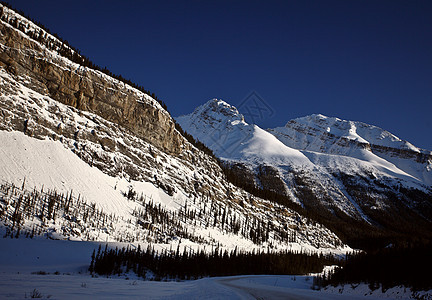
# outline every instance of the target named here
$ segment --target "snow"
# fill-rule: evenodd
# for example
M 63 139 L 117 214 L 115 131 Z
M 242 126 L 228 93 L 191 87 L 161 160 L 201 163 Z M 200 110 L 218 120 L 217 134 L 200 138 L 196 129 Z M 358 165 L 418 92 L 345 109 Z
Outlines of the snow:
M 226 298 L 232 295 L 232 291 L 208 280 L 181 282 L 164 282 L 144 281 L 139 279 L 133 274 L 128 275 L 130 280 L 126 280 L 126 276 L 109 278 L 99 277 L 91 277 L 87 270 L 91 259 L 92 252 L 100 246 L 96 243 L 64 241 L 37 238 L 33 239 L 7 239 L 1 239 L 0 256 L 0 298 L 22 299 L 26 296 L 30 298 L 31 292 L 35 289 L 41 293 L 45 298 L 58 299 L 74 299 L 78 297 L 86 299 L 119 299 L 124 298 L 157 299 L 178 299 L 195 298 L 209 293 L 216 297 Z M 121 246 L 123 245 L 110 243 L 109 247 Z
M 78 274 L 64 275 L 10 274 L 0 273 L 0 296 L 10 299 L 30 298 L 31 293 L 35 288 L 44 298 L 57 299 L 74 299 L 78 297 L 82 299 L 210 299 L 320 299 L 406 299 L 411 297 L 411 291 L 402 287 L 390 289 L 384 294 L 380 290 L 371 293 L 365 284 L 353 289 L 346 288 L 339 292 L 341 288 L 318 291 L 311 290 L 311 278 L 299 276 L 246 276 L 211 278 L 206 278 L 193 281 L 177 282 L 162 282 L 118 279 L 120 278 L 95 278 Z M 431 295 L 424 292 L 419 295 Z
M 394 178 L 403 179 L 408 186 L 419 186 L 409 183 L 414 182 L 419 182 L 419 179 L 405 172 L 398 168 L 393 164 L 367 151 L 352 151 L 350 156 L 344 156 L 320 153 L 311 151 L 302 151 L 314 164 L 333 170 L 339 170 L 346 174 L 359 174 L 363 173 L 363 170 L 371 170 L 372 173 L 380 174 L 382 176 L 390 176 Z
M 340 173 L 366 176 L 373 173 L 375 177 L 391 181 L 393 186 L 399 184 L 424 190 L 432 184 L 432 162 L 424 164 L 418 163 L 415 159 L 403 158 L 391 153 L 386 156 L 385 151 L 371 152 L 371 145 L 390 147 L 397 153 L 409 150 L 416 155 L 421 152 L 427 155 L 427 151 L 421 150 L 378 127 L 359 122 L 347 121 L 318 114 L 296 119 L 287 123 L 285 127 L 264 130 L 257 126 L 245 122 L 244 118 L 235 107 L 222 100 L 213 99 L 195 109 L 191 114 L 175 118 L 183 129 L 205 144 L 220 158 L 229 162 L 241 162 L 252 170 L 262 165 L 272 166 L 277 170 L 281 179 L 285 181 L 287 194 L 295 201 L 302 205 L 301 199 L 297 199 L 291 188 L 292 172 L 299 172 L 313 181 L 316 189 L 320 188 L 331 197 L 337 207 L 351 216 L 359 216 L 369 222 L 368 217 L 364 214 L 359 204 L 354 201 L 345 190 L 345 186 L 332 175 Z
M 35 40 L 31 40 L 40 46 L 43 52 L 37 52 L 32 50 L 12 48 L 6 46 L 2 44 L 0 46 L 3 51 L 8 50 L 18 51 L 25 56 L 29 55 L 56 65 L 65 71 L 74 73 L 84 78 L 84 80 L 90 80 L 86 73 L 92 73 L 101 79 L 112 84 L 112 86 L 122 93 L 126 91 L 133 94 L 137 100 L 137 102 L 143 102 L 156 108 L 163 114 L 169 115 L 169 113 L 154 99 L 150 96 L 131 86 L 102 72 L 86 67 L 80 65 L 60 55 L 58 51 L 61 49 L 52 50 L 48 48 L 43 44 Z M 35 32 L 42 36 L 52 44 L 62 45 L 64 43 L 61 42 L 55 37 L 39 27 L 16 12 L 6 7 L 0 3 L 0 7 L 3 8 L 3 13 L 7 18 L 8 22 L 13 19 L 17 19 L 19 24 L 23 24 L 25 28 L 25 33 L 18 30 L 6 22 L 0 19 L 0 22 L 6 26 L 12 28 L 22 36 L 28 39 L 30 39 L 27 33 L 31 32 Z M 100 83 L 94 82 L 95 86 Z
M 43 186 L 47 189 L 55 189 L 60 192 L 67 193 L 72 191 L 76 196 L 80 195 L 92 203 L 96 203 L 98 207 L 108 214 L 114 213 L 121 216 L 129 216 L 137 204 L 126 200 L 120 191 L 126 191 L 130 183 L 123 178 L 116 178 L 106 175 L 97 168 L 89 166 L 71 151 L 66 149 L 59 141 L 31 139 L 20 132 L 10 132 L 0 131 L 0 140 L 2 145 L 0 149 L 0 179 L 21 186 L 25 178 L 25 185 L 30 188 Z M 166 205 L 172 204 L 174 200 L 149 183 L 142 182 L 134 184 L 136 190 Z
M 23 187 L 21 191 L 41 189 L 73 194 L 88 203 L 94 203 L 98 209 L 116 220 L 110 227 L 114 232 L 108 233 L 106 228 L 92 228 L 86 223 L 82 228 L 89 231 L 87 238 L 98 242 L 85 241 L 85 236 L 65 236 L 55 231 L 68 223 L 61 216 L 54 220 L 36 220 L 34 216 L 23 221 L 23 228 L 29 228 L 38 223 L 49 231 L 34 239 L 1 238 L 0 257 L 0 297 L 21 298 L 28 296 L 35 288 L 47 298 L 74 299 L 78 296 L 85 298 L 150 298 L 201 299 L 205 298 L 244 299 L 263 297 L 339 298 L 339 295 L 327 295 L 310 289 L 310 277 L 274 276 L 244 276 L 229 278 L 207 278 L 195 281 L 181 282 L 144 282 L 128 273 L 130 279 L 91 277 L 87 272 L 91 254 L 100 244 L 111 247 L 133 246 L 146 244 L 144 237 L 152 236 L 148 231 L 138 228 L 132 215 L 133 210 L 143 206 L 139 202 L 127 200 L 122 194 L 130 188 L 166 209 L 175 211 L 186 204 L 195 209 L 205 199 L 199 199 L 198 204 L 193 204 L 178 182 L 173 197 L 149 182 L 129 180 L 126 176 L 111 176 L 86 163 L 71 151 L 67 141 L 55 141 L 49 138 L 39 140 L 15 131 L 0 131 L 0 183 Z M 252 163 L 264 163 L 315 169 L 314 165 L 306 154 L 285 145 L 269 133 L 254 125 L 247 124 L 236 108 L 221 100 L 214 100 L 196 110 L 196 114 L 204 118 L 209 126 L 203 137 L 228 159 L 245 159 Z M 2 87 L 7 86 L 6 93 L 2 94 L 0 100 L 15 108 L 7 113 L 33 111 L 38 119 L 61 126 L 71 123 L 79 130 L 90 130 L 102 125 L 97 122 L 98 117 L 89 113 L 82 113 L 59 103 L 24 86 L 29 79 L 21 76 L 14 77 L 1 68 Z M 216 227 L 205 228 L 185 221 L 183 225 L 196 236 L 205 238 L 205 245 L 176 237 L 168 241 L 153 244 L 157 250 L 173 248 L 180 244 L 191 249 L 212 248 L 216 243 L 227 249 L 265 249 L 269 244 L 257 245 L 243 237 Z M 101 80 L 107 81 L 120 93 L 132 93 L 139 102 L 144 101 L 162 110 L 159 104 L 149 96 L 103 73 L 80 66 L 41 45 L 42 53 L 23 49 L 14 49 L 1 45 L 3 51 L 18 51 L 25 56 L 33 56 L 57 65 L 65 71 L 74 72 L 88 81 L 87 72 L 93 72 Z M 338 240 L 335 235 L 319 225 L 304 224 L 298 232 L 299 242 L 274 245 L 276 250 L 286 249 L 341 254 L 353 250 L 345 246 L 334 246 Z M 161 170 L 150 170 L 151 175 L 167 178 L 176 175 L 183 178 L 194 177 L 199 181 L 216 181 L 220 184 L 228 184 L 219 179 L 214 179 L 214 174 L 176 158 L 157 152 L 156 162 L 162 166 Z M 281 220 L 287 224 L 306 223 L 302 218 L 289 211 L 257 198 L 255 205 L 250 211 L 238 209 L 234 204 L 231 208 L 240 219 L 249 214 L 263 219 L 272 217 L 274 226 L 282 226 Z M 28 30 L 40 30 L 37 26 L 6 8 L 5 13 L 28 25 Z M 114 131 L 116 142 L 127 146 L 133 138 Z M 114 242 L 119 235 L 124 235 L 125 239 L 136 234 L 139 239 L 133 243 Z M 351 125 L 347 137 L 363 142 L 356 127 Z M 143 149 L 149 145 L 138 143 L 134 153 L 147 155 Z M 192 122 L 186 130 L 193 134 L 202 129 Z M 107 153 L 97 147 L 98 152 L 115 159 L 118 153 Z M 0 232 L 3 237 L 8 224 L 0 221 Z M 235 195 L 248 195 L 229 186 Z M 284 218 L 280 218 L 276 213 L 279 209 Z M 81 234 L 79 227 L 71 229 Z M 316 241 L 325 247 L 316 246 Z M 29 124 L 36 121 L 29 118 Z M 62 122 L 57 121 L 60 114 Z M 221 202 L 217 208 L 225 204 Z
M 250 157 L 257 157 L 261 159 L 263 163 L 274 164 L 288 164 L 290 163 L 305 166 L 311 166 L 311 163 L 307 157 L 299 151 L 286 146 L 266 131 L 253 124 L 254 129 L 254 133 L 250 141 L 243 143 L 246 147 L 243 149 L 239 150 L 246 159 Z
M 312 276 L 272 275 L 260 275 L 206 278 L 190 281 L 174 282 L 143 281 L 132 274 L 108 277 L 98 276 L 92 277 L 87 271 L 91 258 L 91 253 L 99 247 L 98 243 L 51 240 L 42 238 L 28 239 L 22 238 L 18 239 L 0 238 L 1 243 L 0 252 L 0 298 L 15 299 L 29 298 L 34 290 L 41 294 L 44 299 L 74 299 L 78 297 L 82 299 L 364 299 L 367 294 L 366 299 L 393 298 L 407 298 L 412 295 L 411 290 L 398 287 L 388 290 L 385 294 L 378 290 L 371 293 L 364 283 L 355 288 L 349 286 L 323 289 L 319 291 L 312 290 L 313 280 Z M 109 247 L 121 246 L 121 244 L 109 243 Z M 430 292 L 420 292 L 421 295 L 431 296 Z
M 268 130 L 273 134 L 282 142 L 286 145 L 302 151 L 317 152 L 327 154 L 332 154 L 331 159 L 336 160 L 340 159 L 336 155 L 354 158 L 366 162 L 366 165 L 371 165 L 383 174 L 406 181 L 408 186 L 414 186 L 413 182 L 417 182 L 417 187 L 423 184 L 430 187 L 432 183 L 431 161 L 420 162 L 415 156 L 420 154 L 431 155 L 432 152 L 420 149 L 388 132 L 376 126 L 366 124 L 361 122 L 342 120 L 338 118 L 328 117 L 318 114 L 305 117 L 295 119 L 290 121 L 283 127 L 279 127 Z M 391 150 L 371 150 L 371 145 L 375 145 L 389 148 Z M 411 151 L 411 157 L 404 157 L 402 151 Z M 356 143 L 350 144 L 343 139 L 355 141 Z M 347 160 L 341 157 L 342 162 Z M 343 165 L 339 162 L 339 166 Z M 311 156 L 305 153 L 309 157 Z
M 21 187 L 25 179 L 25 190 L 47 191 L 53 189 L 66 195 L 72 194 L 90 204 L 94 203 L 99 211 L 112 218 L 112 224 L 107 228 L 88 223 L 76 224 L 60 216 L 55 222 L 32 221 L 33 216 L 24 221 L 24 229 L 32 231 L 33 225 L 43 230 L 42 234 L 61 239 L 69 238 L 83 240 L 110 241 L 129 241 L 147 245 L 148 241 L 163 249 L 176 249 L 179 242 L 178 237 L 152 232 L 151 228 L 139 225 L 133 211 L 143 209 L 143 204 L 138 201 L 130 201 L 122 195 L 131 188 L 148 201 L 160 206 L 164 209 L 176 213 L 187 204 L 188 208 L 198 211 L 207 205 L 207 218 L 213 217 L 209 209 L 214 203 L 216 210 L 228 206 L 239 222 L 245 221 L 247 215 L 262 220 L 273 219 L 278 228 L 290 225 L 295 229 L 298 222 L 307 223 L 303 218 L 281 206 L 256 198 L 253 205 L 248 203 L 248 194 L 226 182 L 215 164 L 210 161 L 200 152 L 183 153 L 187 156 L 194 156 L 193 162 L 164 153 L 113 124 L 92 113 L 79 111 L 56 101 L 25 86 L 26 78 L 16 78 L 0 67 L 1 85 L 5 92 L 0 97 L 0 103 L 8 116 L 0 126 L 7 131 L 0 131 L 0 164 L 0 182 Z M 205 240 L 203 244 L 182 239 L 182 247 L 211 250 L 213 246 L 218 244 L 225 249 L 266 249 L 273 245 L 275 251 L 287 249 L 340 254 L 350 251 L 350 247 L 339 247 L 340 240 L 326 228 L 313 225 L 301 226 L 296 242 L 276 243 L 276 236 L 271 233 L 269 242 L 259 245 L 240 235 L 226 232 L 219 223 L 216 227 L 208 226 L 208 219 L 200 219 L 183 221 L 181 225 L 196 237 Z M 111 150 L 106 150 L 97 142 L 91 140 L 94 131 L 99 138 L 109 138 L 130 151 L 131 156 L 117 151 L 117 145 Z M 40 140 L 10 129 L 14 127 L 13 121 L 20 122 L 28 121 L 28 127 L 35 131 Z M 132 181 L 121 169 L 131 160 L 141 178 Z M 245 208 L 226 200 L 226 189 L 230 190 L 235 200 L 245 199 Z M 155 179 L 175 189 L 171 197 L 156 183 Z M 199 188 L 212 188 L 212 200 L 194 186 L 195 181 Z M 94 167 L 92 161 L 93 155 L 104 158 L 102 166 Z M 237 113 L 231 107 L 225 107 L 224 113 L 228 115 Z M 78 139 L 61 132 L 79 132 Z M 86 163 L 77 155 L 91 155 Z M 284 146 L 270 135 L 258 129 L 262 133 Z M 72 226 L 70 234 L 62 228 Z M 62 131 L 55 130 L 60 124 Z M 76 151 L 85 147 L 85 152 Z
M 194 112 L 188 115 L 178 117 L 176 120 L 182 127 L 187 132 L 193 135 L 206 145 L 218 156 L 224 159 L 237 160 L 266 163 L 289 163 L 312 166 L 307 157 L 297 150 L 288 147 L 283 144 L 272 135 L 255 125 L 246 123 L 243 116 L 238 111 L 235 107 L 230 105 L 222 100 L 213 99 L 197 108 Z
M 410 290 L 402 287 L 393 288 L 384 293 L 379 290 L 371 292 L 364 283 L 355 289 L 351 289 L 347 287 L 317 291 L 311 289 L 312 278 L 301 276 L 245 276 L 210 278 L 206 278 L 193 281 L 177 282 L 164 282 L 146 281 L 118 278 L 93 278 L 89 276 L 77 274 L 65 275 L 13 274 L 0 273 L 0 296 L 10 299 L 30 298 L 31 293 L 35 289 L 42 294 L 43 298 L 58 299 L 75 299 L 79 297 L 83 299 L 211 299 L 354 299 L 409 299 L 413 294 Z M 429 292 L 420 292 L 416 295 L 424 295 L 431 297 Z
M 154 234 L 136 224 L 136 218 L 133 214 L 134 209 L 143 209 L 141 202 L 128 200 L 123 194 L 131 187 L 139 194 L 143 194 L 146 199 L 156 204 L 160 203 L 164 209 L 177 211 L 187 203 L 189 209 L 199 209 L 202 204 L 188 200 L 179 192 L 170 196 L 149 182 L 131 181 L 121 177 L 111 177 L 100 170 L 87 164 L 58 141 L 48 140 L 38 140 L 27 136 L 20 132 L 12 132 L 0 131 L 0 183 L 12 183 L 16 186 L 22 188 L 25 179 L 25 189 L 48 190 L 53 189 L 66 195 L 71 193 L 89 203 L 95 203 L 97 209 L 117 219 L 108 230 L 81 223 L 78 227 L 74 227 L 77 231 L 77 235 L 63 236 L 63 226 L 70 226 L 70 222 L 65 220 L 60 216 L 53 222 L 44 223 L 40 221 L 29 219 L 24 222 L 24 229 L 31 230 L 34 225 L 48 231 L 48 236 L 61 239 L 68 238 L 83 240 L 87 237 L 91 240 L 102 241 L 111 241 L 133 239 L 135 245 L 142 244 L 146 248 L 148 236 L 152 237 Z M 204 239 L 204 245 L 184 239 L 181 242 L 181 248 L 206 249 L 210 252 L 214 245 L 220 243 L 221 247 L 228 249 L 238 248 L 251 250 L 261 248 L 266 249 L 269 244 L 257 245 L 238 234 L 228 233 L 218 227 L 204 226 L 201 219 L 196 219 L 197 225 L 190 221 L 182 223 L 193 235 Z M 339 254 L 352 250 L 348 247 L 336 247 L 332 244 L 338 237 L 324 228 L 312 225 L 308 225 L 298 232 L 298 241 L 294 243 L 278 243 L 274 245 L 277 249 L 287 249 Z M 273 223 L 278 227 L 288 224 L 306 223 L 291 213 L 289 219 L 284 213 L 283 224 L 277 217 Z M 153 242 L 155 246 L 164 249 L 176 249 L 181 240 L 173 238 L 165 242 Z M 261 218 L 266 218 L 269 213 L 268 208 L 257 202 L 252 213 Z M 239 211 L 234 207 L 230 208 L 238 220 L 242 220 L 245 212 Z M 277 210 L 272 210 L 272 219 L 278 216 Z M 317 241 L 321 245 L 319 250 L 315 245 Z M 270 242 L 274 238 L 271 233 Z M 307 235 L 302 231 L 308 231 Z
M 402 140 L 396 136 L 376 126 L 367 124 L 361 122 L 344 120 L 334 117 L 328 117 L 321 114 L 312 114 L 312 115 L 291 120 L 283 127 L 274 128 L 275 131 L 279 131 L 283 133 L 287 133 L 294 123 L 296 125 L 298 124 L 305 128 L 314 129 L 318 131 L 325 131 L 330 133 L 339 137 L 343 137 L 357 141 L 361 143 L 368 143 L 388 147 L 411 150 L 419 153 L 421 150 L 410 143 Z

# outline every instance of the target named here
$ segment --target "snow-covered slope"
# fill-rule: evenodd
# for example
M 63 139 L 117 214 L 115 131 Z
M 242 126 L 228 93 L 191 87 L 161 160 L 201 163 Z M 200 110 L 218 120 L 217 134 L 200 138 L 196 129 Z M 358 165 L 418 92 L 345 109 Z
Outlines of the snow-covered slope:
M 202 142 L 212 149 L 215 154 L 220 157 L 226 159 L 244 160 L 253 162 L 258 161 L 261 163 L 293 163 L 308 166 L 312 166 L 307 157 L 297 150 L 285 146 L 272 135 L 255 125 L 246 123 L 243 116 L 239 113 L 237 109 L 222 100 L 214 99 L 197 108 L 192 114 L 185 116 L 181 116 L 175 119 L 182 127 L 187 132 L 197 137 Z
M 404 203 L 412 208 L 418 204 L 398 190 L 398 186 L 418 190 L 427 195 L 431 193 L 431 161 L 430 152 L 418 148 L 377 127 L 358 122 L 345 121 L 335 118 L 328 118 L 321 115 L 315 115 L 290 121 L 285 127 L 272 129 L 265 131 L 255 125 L 247 124 L 236 108 L 221 100 L 213 99 L 196 109 L 191 114 L 178 117 L 177 122 L 188 132 L 211 148 L 217 156 L 232 164 L 240 163 L 246 166 L 255 177 L 255 184 L 260 187 L 276 191 L 309 208 L 322 204 L 328 211 L 333 212 L 335 207 L 352 217 L 363 219 L 371 223 L 375 221 L 364 210 L 388 210 L 396 204 L 389 200 L 388 193 L 393 193 L 400 203 Z M 262 169 L 271 170 L 271 180 L 266 180 L 267 184 L 262 180 Z M 275 188 L 272 183 L 284 181 Z
M 390 133 L 378 127 L 360 122 L 343 120 L 335 117 L 329 117 L 319 114 L 312 115 L 295 119 L 288 122 L 285 127 L 279 127 L 272 130 L 278 132 L 284 132 L 287 136 L 286 138 L 291 140 L 292 146 L 298 149 L 303 149 L 323 152 L 324 149 L 327 152 L 332 151 L 332 143 L 323 139 L 319 142 L 321 136 L 325 131 L 330 136 L 349 139 L 357 142 L 361 144 L 371 144 L 400 149 L 405 150 L 411 150 L 419 153 L 422 151 L 410 143 L 402 140 Z M 312 137 L 315 133 L 315 138 Z
M 378 127 L 360 122 L 349 121 L 317 114 L 289 121 L 284 127 L 273 128 L 268 130 L 286 145 L 295 149 L 353 157 L 365 161 L 370 162 L 377 166 L 382 170 L 402 175 L 408 175 L 429 186 L 432 186 L 432 152 L 418 148 L 413 145 Z
M 276 249 L 316 249 L 324 247 L 334 252 L 341 244 L 336 236 L 324 228 L 310 224 L 296 213 L 285 208 L 251 196 L 226 182 L 217 166 L 197 150 L 179 157 L 169 155 L 96 115 L 69 107 L 24 86 L 17 79 L 0 68 L 4 94 L 0 95 L 0 107 L 7 116 L 2 122 L 0 127 L 9 131 L 0 131 L 1 157 L 0 177 L 2 181 L 1 197 L 6 200 L 1 205 L 2 224 L 14 231 L 19 230 L 27 234 L 34 231 L 58 238 L 77 238 L 81 240 L 113 241 L 162 244 L 175 250 L 181 238 L 183 246 L 195 248 L 210 247 L 216 244 L 222 247 L 251 249 L 270 246 Z M 35 211 L 45 211 L 44 197 L 60 193 L 66 197 L 74 195 L 77 206 L 81 198 L 103 220 L 110 219 L 110 226 L 96 219 L 90 223 L 84 220 L 88 210 L 78 210 L 75 216 L 59 209 L 53 217 L 47 219 L 37 217 L 37 213 L 21 219 L 18 227 L 14 220 L 14 210 L 24 210 L 19 198 L 31 197 L 32 190 L 38 191 L 40 200 L 35 206 Z M 246 219 L 252 217 L 258 222 L 271 222 L 273 228 L 270 240 L 251 240 L 247 233 L 239 231 Z M 169 225 L 155 219 L 152 210 L 156 210 L 162 214 L 169 213 Z M 25 123 L 25 133 L 35 135 L 43 141 L 13 130 Z M 115 145 L 99 143 L 109 137 Z M 19 186 L 22 191 L 17 195 L 13 187 Z M 298 229 L 286 232 L 288 226 Z M 78 140 L 74 133 L 80 131 Z M 181 220 L 179 224 L 175 223 L 177 218 Z M 132 197 L 127 195 L 132 190 Z M 226 222 L 222 216 L 230 220 Z
M 175 128 L 175 123 L 158 102 L 142 92 L 101 72 L 77 64 L 62 56 L 58 47 L 48 47 L 42 38 L 47 34 L 9 9 L 2 9 L 1 35 L 0 80 L 0 226 L 7 229 L 7 236 L 44 235 L 51 238 L 125 242 L 144 245 L 151 243 L 167 251 L 181 247 L 195 249 L 210 249 L 217 247 L 228 249 L 271 249 L 275 250 L 298 249 L 339 253 L 347 249 L 336 235 L 323 226 L 315 223 L 286 207 L 255 197 L 227 181 L 216 161 L 193 146 Z M 48 44 L 62 44 L 49 35 Z M 22 30 L 17 30 L 13 25 L 15 18 Z M 32 38 L 36 32 L 38 41 Z

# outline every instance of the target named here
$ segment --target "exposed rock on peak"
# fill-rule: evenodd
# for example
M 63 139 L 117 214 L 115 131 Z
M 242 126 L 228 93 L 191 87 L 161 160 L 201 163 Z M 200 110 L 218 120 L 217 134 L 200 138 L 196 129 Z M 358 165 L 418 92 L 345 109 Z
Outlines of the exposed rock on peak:
M 321 114 L 313 114 L 308 116 L 291 120 L 283 127 L 280 127 L 273 129 L 276 133 L 278 131 L 282 133 L 294 129 L 301 129 L 302 131 L 309 130 L 315 133 L 327 133 L 341 138 L 345 138 L 356 141 L 360 143 L 367 143 L 382 146 L 396 148 L 404 150 L 410 150 L 416 152 L 421 152 L 421 150 L 410 143 L 401 139 L 387 131 L 376 126 L 370 125 L 362 122 L 345 120 L 334 117 L 328 117 Z M 306 149 L 308 145 L 297 145 L 297 147 Z
M 213 125 L 214 127 L 222 124 L 234 122 L 240 122 L 245 123 L 244 116 L 240 114 L 236 107 L 233 106 L 222 100 L 217 99 L 213 99 L 198 107 L 190 114 L 183 116 L 178 117 L 177 119 L 180 123 L 183 120 L 190 119 L 194 120 L 199 118 L 201 120 Z

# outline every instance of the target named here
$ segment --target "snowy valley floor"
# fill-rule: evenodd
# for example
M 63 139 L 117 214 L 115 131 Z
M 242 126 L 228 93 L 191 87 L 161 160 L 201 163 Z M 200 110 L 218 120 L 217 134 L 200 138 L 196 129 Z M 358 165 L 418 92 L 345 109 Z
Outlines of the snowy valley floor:
M 379 289 L 371 294 L 366 285 L 361 285 L 355 288 L 330 288 L 326 290 L 316 291 L 311 289 L 313 279 L 309 276 L 243 276 L 208 278 L 193 281 L 173 282 L 144 281 L 133 276 L 125 277 L 91 277 L 87 271 L 92 251 L 98 247 L 100 243 L 78 242 L 42 239 L 22 239 L 0 238 L 0 299 L 21 299 L 36 296 L 52 299 L 128 299 L 132 298 L 145 299 L 349 299 L 408 298 L 413 294 L 408 290 L 404 292 L 404 288 L 395 288 L 388 291 L 384 295 Z

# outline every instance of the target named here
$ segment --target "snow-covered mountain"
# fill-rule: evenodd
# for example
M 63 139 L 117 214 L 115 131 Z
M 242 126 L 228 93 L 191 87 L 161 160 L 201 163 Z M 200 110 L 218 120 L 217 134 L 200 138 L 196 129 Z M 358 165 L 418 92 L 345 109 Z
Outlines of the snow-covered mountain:
M 246 123 L 243 117 L 236 108 L 221 100 L 213 99 L 195 109 L 192 113 L 176 119 L 183 129 L 211 148 L 218 157 L 238 169 L 238 165 L 242 165 L 242 169 L 247 171 L 258 187 L 271 190 L 287 196 L 292 200 L 311 210 L 322 213 L 323 208 L 333 216 L 341 211 L 352 218 L 381 226 L 385 224 L 394 229 L 398 226 L 399 218 L 409 223 L 414 219 L 421 219 L 420 223 L 430 225 L 432 201 L 432 157 L 430 151 L 422 150 L 382 129 L 367 124 L 314 115 L 289 121 L 285 127 L 264 130 L 255 125 Z M 397 216 L 398 222 L 387 224 L 389 216 Z M 414 213 L 415 217 L 404 216 L 404 208 Z
M 276 250 L 299 249 L 339 253 L 348 249 L 335 234 L 325 227 L 282 205 L 252 195 L 227 181 L 216 160 L 198 149 L 184 138 L 167 111 L 154 99 L 142 91 L 95 68 L 67 45 L 7 7 L 0 5 L 0 142 L 0 225 L 8 236 L 22 236 L 45 235 L 52 238 L 131 243 L 145 245 L 149 243 L 166 252 L 179 246 L 189 249 L 237 248 L 249 251 L 256 249 L 272 249 Z
M 378 127 L 360 122 L 348 121 L 337 118 L 324 116 L 317 114 L 289 121 L 284 127 L 280 127 L 268 130 L 286 145 L 293 148 L 302 150 L 353 157 L 361 160 L 374 162 L 396 174 L 401 174 L 402 171 L 428 186 L 432 186 L 432 152 L 418 148 L 406 141 L 402 140 L 389 132 Z
M 214 99 L 199 107 L 191 114 L 186 116 L 181 116 L 176 119 L 183 129 L 195 136 L 213 150 L 217 156 L 226 159 L 231 159 L 251 161 L 258 159 L 262 162 L 274 163 L 276 161 L 281 160 L 281 162 L 310 165 L 310 160 L 299 151 L 285 146 L 273 136 L 255 125 L 246 123 L 243 117 L 236 108 L 221 100 Z

